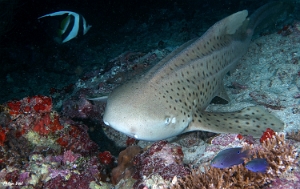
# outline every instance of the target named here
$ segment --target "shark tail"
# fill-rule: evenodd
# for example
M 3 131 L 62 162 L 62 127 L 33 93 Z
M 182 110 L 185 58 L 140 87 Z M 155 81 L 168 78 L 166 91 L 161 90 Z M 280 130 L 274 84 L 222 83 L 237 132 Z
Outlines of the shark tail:
M 275 25 L 279 18 L 281 16 L 286 12 L 288 13 L 293 11 L 293 5 L 291 1 L 287 0 L 283 0 L 281 1 L 276 1 L 268 3 L 262 6 L 255 11 L 249 18 L 248 28 L 253 30 L 256 28 L 263 29 L 270 26 L 271 25 Z
M 186 132 L 195 130 L 199 130 L 199 125 L 201 125 L 201 130 L 218 133 L 236 133 L 246 135 L 250 135 L 256 138 L 259 138 L 267 128 L 270 128 L 276 132 L 282 131 L 284 127 L 284 123 L 279 119 L 265 110 L 264 108 L 257 106 L 251 106 L 253 107 L 248 107 L 236 112 L 203 112 L 205 111 L 198 112 L 197 119 L 196 117 L 187 129 Z

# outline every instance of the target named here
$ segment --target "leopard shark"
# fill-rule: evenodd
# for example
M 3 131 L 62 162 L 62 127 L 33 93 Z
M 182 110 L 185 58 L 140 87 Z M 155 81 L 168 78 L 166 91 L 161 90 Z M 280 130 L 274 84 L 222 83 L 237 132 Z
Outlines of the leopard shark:
M 103 118 L 105 124 L 129 136 L 139 140 L 154 141 L 161 140 L 176 136 L 180 134 L 192 131 L 207 131 L 217 133 L 236 133 L 260 137 L 267 127 L 277 132 L 284 129 L 284 123 L 274 115 L 268 112 L 264 107 L 256 106 L 251 106 L 235 112 L 210 112 L 204 111 L 214 97 L 218 96 L 224 99 L 229 100 L 224 87 L 223 78 L 227 73 L 233 71 L 241 58 L 247 51 L 255 28 L 261 24 L 274 18 L 287 10 L 288 5 L 283 1 L 275 1 L 258 8 L 250 17 L 247 10 L 237 12 L 219 21 L 212 26 L 198 39 L 189 41 L 178 48 L 168 55 L 155 65 L 144 73 L 135 77 L 116 88 L 109 94 Z

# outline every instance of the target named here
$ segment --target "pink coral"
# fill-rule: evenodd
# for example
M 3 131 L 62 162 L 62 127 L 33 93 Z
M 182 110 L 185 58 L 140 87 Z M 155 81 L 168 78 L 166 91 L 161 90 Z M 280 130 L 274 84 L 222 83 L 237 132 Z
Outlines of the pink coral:
M 51 179 L 52 178 L 56 178 L 58 176 L 63 176 L 64 177 L 68 175 L 69 173 L 70 175 L 70 171 L 68 170 L 63 170 L 49 169 Z
M 156 173 L 163 177 L 164 179 L 169 180 L 175 176 L 182 177 L 188 174 L 188 170 L 184 167 L 183 163 L 183 159 L 184 155 L 180 146 L 177 146 L 173 144 L 170 144 L 166 141 L 160 141 L 155 143 L 146 151 L 139 155 L 135 156 L 134 161 L 133 161 L 136 167 L 136 171 L 133 178 L 141 180 L 134 185 L 135 188 L 139 188 L 143 186 L 141 179 L 145 176 L 148 176 L 154 173 Z
M 225 146 L 227 146 L 232 143 L 238 139 L 237 134 L 222 134 L 212 139 L 211 144 Z
M 63 160 L 62 160 L 64 164 L 66 164 L 71 163 L 76 161 L 79 156 L 80 158 L 80 154 L 73 153 L 71 150 L 66 150 L 68 151 L 65 151 L 63 156 Z
M 66 179 L 64 176 L 60 175 L 59 175 L 45 183 L 42 187 L 48 189 L 57 188 L 63 189 L 72 188 L 89 189 L 89 185 L 92 180 L 93 182 L 93 178 L 88 175 L 78 174 L 76 174 L 72 173 L 69 179 Z

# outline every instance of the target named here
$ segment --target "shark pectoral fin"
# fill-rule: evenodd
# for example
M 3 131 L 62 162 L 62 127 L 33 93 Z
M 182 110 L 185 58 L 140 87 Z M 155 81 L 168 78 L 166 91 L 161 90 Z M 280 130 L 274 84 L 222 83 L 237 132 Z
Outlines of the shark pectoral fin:
M 262 107 L 254 106 L 252 107 L 248 107 L 239 111 L 235 112 L 224 112 L 226 113 L 220 112 L 217 113 L 213 112 L 209 112 L 197 111 L 194 116 L 194 120 L 191 122 L 189 126 L 184 132 L 200 130 L 218 133 L 237 133 L 246 135 L 250 135 L 256 138 L 260 137 L 267 128 L 271 128 L 273 130 L 277 132 L 282 131 L 284 127 L 284 123 L 276 117 L 265 110 Z
M 222 83 L 219 90 L 218 91 L 216 95 L 211 101 L 210 103 L 215 104 L 226 104 L 230 102 L 230 99 L 224 87 L 223 81 Z
M 215 95 L 227 101 L 228 103 L 230 100 L 230 98 L 229 98 L 227 93 L 225 89 L 223 84 L 220 86 L 222 86 L 217 95 Z

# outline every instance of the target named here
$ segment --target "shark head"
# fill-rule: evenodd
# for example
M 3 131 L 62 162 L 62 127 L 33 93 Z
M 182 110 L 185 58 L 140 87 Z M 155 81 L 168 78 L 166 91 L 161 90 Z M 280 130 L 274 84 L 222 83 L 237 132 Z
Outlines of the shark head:
M 174 103 L 173 102 L 167 103 L 162 94 L 160 95 L 152 88 L 148 86 L 148 87 L 138 82 L 131 82 L 117 88 L 109 95 L 103 119 L 105 124 L 129 136 L 139 140 L 143 140 L 154 141 L 168 138 L 180 134 L 188 125 L 191 120 L 185 115 L 180 112 L 180 108 L 172 107 Z

